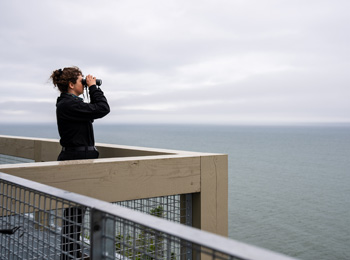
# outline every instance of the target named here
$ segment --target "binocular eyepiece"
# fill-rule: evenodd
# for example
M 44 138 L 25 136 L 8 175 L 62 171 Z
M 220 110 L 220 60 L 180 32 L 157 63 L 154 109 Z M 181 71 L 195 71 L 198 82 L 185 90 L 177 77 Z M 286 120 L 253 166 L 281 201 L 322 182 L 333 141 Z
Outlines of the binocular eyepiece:
M 98 86 L 102 85 L 102 80 L 100 79 L 96 79 L 96 85 Z M 86 85 L 86 80 L 84 77 L 82 80 L 82 83 L 85 87 Z

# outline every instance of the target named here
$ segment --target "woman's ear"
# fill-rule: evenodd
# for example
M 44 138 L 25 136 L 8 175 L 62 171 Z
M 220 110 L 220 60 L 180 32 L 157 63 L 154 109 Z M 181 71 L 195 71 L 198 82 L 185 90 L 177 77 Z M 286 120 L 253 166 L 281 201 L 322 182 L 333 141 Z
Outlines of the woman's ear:
M 71 82 L 69 82 L 69 88 L 74 89 L 74 84 Z

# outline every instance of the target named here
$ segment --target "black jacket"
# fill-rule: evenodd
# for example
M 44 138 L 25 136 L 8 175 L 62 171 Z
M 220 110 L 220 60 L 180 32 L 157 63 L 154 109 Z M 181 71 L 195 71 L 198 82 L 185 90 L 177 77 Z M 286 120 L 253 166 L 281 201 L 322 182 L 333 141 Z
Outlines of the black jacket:
M 60 141 L 61 146 L 65 147 L 94 146 L 95 144 L 93 129 L 92 123 L 94 119 L 102 118 L 110 112 L 110 109 L 107 100 L 102 91 L 94 85 L 89 88 L 90 99 L 91 103 L 86 103 L 80 98 L 74 95 L 67 93 L 61 93 L 60 97 L 58 97 L 56 105 L 56 111 L 58 130 L 61 138 Z

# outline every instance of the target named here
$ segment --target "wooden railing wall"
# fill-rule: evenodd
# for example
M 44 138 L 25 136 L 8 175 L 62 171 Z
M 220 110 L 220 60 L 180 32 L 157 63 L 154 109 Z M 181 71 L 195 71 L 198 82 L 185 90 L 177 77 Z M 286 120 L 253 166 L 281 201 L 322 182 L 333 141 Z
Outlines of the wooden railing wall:
M 58 140 L 52 139 L 17 137 L 0 135 L 0 154 L 16 156 L 35 160 L 35 163 L 15 164 L 8 164 L 0 165 L 0 172 L 6 173 L 83 195 L 110 202 L 138 199 L 180 194 L 193 193 L 193 226 L 214 233 L 227 236 L 228 231 L 228 157 L 224 154 L 213 154 L 126 146 L 107 144 L 96 144 L 100 154 L 100 159 L 69 161 L 55 161 L 61 149 Z

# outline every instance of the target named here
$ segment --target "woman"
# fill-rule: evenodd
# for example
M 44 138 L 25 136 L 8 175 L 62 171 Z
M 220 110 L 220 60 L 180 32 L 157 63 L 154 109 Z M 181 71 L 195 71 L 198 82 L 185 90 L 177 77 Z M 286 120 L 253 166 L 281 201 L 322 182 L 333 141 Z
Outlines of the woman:
M 58 157 L 58 161 L 68 160 L 89 159 L 98 158 L 99 153 L 95 147 L 95 143 L 92 124 L 95 119 L 102 118 L 110 112 L 109 106 L 102 90 L 96 86 L 96 78 L 91 75 L 86 76 L 86 84 L 89 89 L 90 99 L 90 103 L 86 103 L 78 96 L 84 93 L 83 77 L 82 73 L 78 67 L 69 67 L 67 68 L 55 70 L 50 77 L 55 87 L 57 87 L 61 93 L 57 100 L 56 109 L 57 122 L 62 150 Z M 79 243 L 83 217 L 85 210 L 81 207 L 71 207 L 64 210 L 64 214 L 62 230 L 62 249 L 61 260 L 80 258 L 81 255 Z
M 53 72 L 51 76 L 54 85 L 60 90 L 61 94 L 57 99 L 56 110 L 58 129 L 60 136 L 60 143 L 62 147 L 62 151 L 57 159 L 60 161 L 65 160 L 88 159 L 98 158 L 99 153 L 94 146 L 95 144 L 92 124 L 95 119 L 102 118 L 110 112 L 109 106 L 102 90 L 96 86 L 96 78 L 91 75 L 86 76 L 86 84 L 89 89 L 90 99 L 90 103 L 86 103 L 78 96 L 84 93 L 84 86 L 82 83 L 83 75 L 79 68 L 75 67 L 60 69 Z

